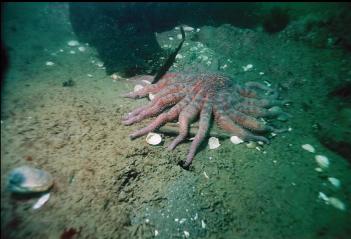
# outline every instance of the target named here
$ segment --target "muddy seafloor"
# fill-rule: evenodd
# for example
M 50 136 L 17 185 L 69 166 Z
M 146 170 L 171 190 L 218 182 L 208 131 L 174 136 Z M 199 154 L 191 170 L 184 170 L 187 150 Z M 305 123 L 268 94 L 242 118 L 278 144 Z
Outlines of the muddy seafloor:
M 210 68 L 218 61 L 218 69 L 233 76 L 238 81 L 267 81 L 273 85 L 279 85 L 281 96 L 292 102 L 284 109 L 293 116 L 286 122 L 273 122 L 290 130 L 271 139 L 270 145 L 265 145 L 258 150 L 247 148 L 246 144 L 234 145 L 228 139 L 220 141 L 221 147 L 211 151 L 205 143 L 197 154 L 190 171 L 181 169 L 177 163 L 186 157 L 190 142 L 183 143 L 171 153 L 164 148 L 175 136 L 163 135 L 164 142 L 158 146 L 147 145 L 144 137 L 130 142 L 128 134 L 147 123 L 146 121 L 128 127 L 121 124 L 121 117 L 135 107 L 147 102 L 121 98 L 120 94 L 133 90 L 134 86 L 122 78 L 114 80 L 105 72 L 94 49 L 84 43 L 85 52 L 66 44 L 76 38 L 68 23 L 60 25 L 61 35 L 54 37 L 45 33 L 49 23 L 39 24 L 40 36 L 38 41 L 38 19 L 29 22 L 30 15 L 11 19 L 4 27 L 6 44 L 11 62 L 2 90 L 1 139 L 1 238 L 154 238 L 312 238 L 346 238 L 350 235 L 351 177 L 350 164 L 342 157 L 324 147 L 317 137 L 319 128 L 325 125 L 338 130 L 341 126 L 337 122 L 342 102 L 338 99 L 329 97 L 328 92 L 351 77 L 351 61 L 349 53 L 335 47 L 317 48 L 291 39 L 283 32 L 271 36 L 261 31 L 240 29 L 227 25 L 216 27 L 207 26 L 187 32 L 187 39 L 172 70 L 181 71 L 191 65 Z M 22 165 L 30 165 L 46 170 L 54 176 L 55 182 L 49 201 L 37 211 L 31 208 L 37 198 L 19 200 L 6 191 L 6 176 L 11 169 Z M 179 30 L 174 29 L 157 35 L 158 43 L 164 48 L 176 48 Z M 320 192 L 339 199 L 345 204 L 346 210 L 340 210 L 318 198 Z M 315 170 L 318 166 L 314 158 L 318 154 L 328 156 L 331 165 L 320 173 Z M 304 143 L 315 146 L 316 153 L 307 152 L 301 148 Z M 328 180 L 329 176 L 342 181 L 338 190 Z M 73 87 L 63 87 L 63 81 L 74 80 Z M 251 63 L 254 67 L 247 72 L 242 69 Z M 55 62 L 53 66 L 46 66 L 47 61 Z

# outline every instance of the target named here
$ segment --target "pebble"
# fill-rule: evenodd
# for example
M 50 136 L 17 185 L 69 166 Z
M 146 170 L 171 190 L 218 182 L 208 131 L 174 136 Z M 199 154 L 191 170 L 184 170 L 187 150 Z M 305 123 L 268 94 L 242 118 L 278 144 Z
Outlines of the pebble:
M 328 168 L 330 163 L 329 162 L 328 158 L 326 156 L 320 155 L 316 155 L 315 158 L 316 161 L 321 168 Z
M 91 74 L 87 74 L 87 76 L 91 78 L 92 77 L 94 76 Z
M 301 146 L 302 148 L 309 152 L 314 153 L 315 153 L 315 149 L 312 145 L 308 144 L 305 144 Z
M 169 37 L 169 40 L 173 41 L 175 39 L 173 37 Z
M 46 66 L 52 66 L 56 63 L 49 61 L 47 61 L 46 64 Z
M 244 142 L 243 140 L 236 136 L 231 136 L 230 141 L 234 144 L 240 144 Z
M 68 53 L 73 54 L 75 54 L 75 52 L 76 51 L 72 50 Z
M 210 149 L 215 149 L 219 147 L 220 146 L 219 139 L 215 137 L 210 137 L 208 141 L 208 145 Z

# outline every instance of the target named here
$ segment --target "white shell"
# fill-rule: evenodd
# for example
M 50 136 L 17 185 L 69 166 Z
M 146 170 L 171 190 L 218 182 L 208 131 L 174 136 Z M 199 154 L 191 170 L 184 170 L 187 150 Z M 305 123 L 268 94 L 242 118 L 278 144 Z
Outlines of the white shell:
M 136 86 L 135 84 L 134 91 L 135 92 L 140 90 L 144 87 L 141 85 L 137 84 Z
M 340 210 L 344 210 L 346 209 L 345 205 L 342 201 L 337 198 L 333 197 L 329 197 L 329 204 Z
M 322 192 L 319 192 L 319 194 L 318 198 L 322 199 L 324 202 L 328 202 L 329 200 L 330 199 L 326 196 L 327 195 Z
M 47 193 L 45 194 L 38 199 L 38 201 L 34 204 L 32 208 L 35 210 L 35 209 L 39 209 L 41 207 L 48 201 L 50 197 L 50 193 Z
M 337 188 L 339 188 L 341 183 L 340 184 L 340 180 L 336 178 L 332 177 L 329 177 L 328 180 L 331 184 Z
M 215 149 L 219 147 L 220 145 L 218 138 L 214 137 L 210 137 L 208 141 L 208 145 L 210 149 Z
M 327 157 L 322 155 L 316 155 L 315 158 L 316 161 L 320 167 L 324 168 L 328 168 L 329 166 L 329 161 Z
M 79 44 L 79 42 L 75 40 L 70 40 L 72 41 L 68 41 L 67 44 L 70 46 L 78 46 Z
M 230 136 L 230 141 L 234 144 L 242 144 L 240 143 L 245 142 L 237 136 L 232 136 L 231 138 Z
M 313 146 L 309 144 L 305 144 L 301 146 L 302 148 L 309 152 L 314 153 L 315 153 L 315 150 Z
M 185 31 L 194 31 L 194 28 L 189 26 L 184 26 L 183 29 Z
M 162 138 L 161 135 L 160 135 L 156 133 L 149 133 L 146 138 L 146 142 L 149 144 L 153 145 L 157 145 L 161 143 L 162 142 Z
M 46 66 L 53 66 L 54 64 L 54 62 L 48 61 L 46 62 Z
M 242 67 L 244 71 L 248 71 L 252 69 L 253 67 L 253 65 L 252 64 L 248 64 L 248 65 Z
M 189 232 L 184 230 L 184 234 L 185 238 L 187 238 L 191 235 L 190 234 Z
M 204 230 L 206 227 L 206 222 L 205 224 L 204 220 L 201 220 L 201 225 Z
M 149 100 L 152 101 L 155 97 L 155 95 L 151 93 L 149 95 Z

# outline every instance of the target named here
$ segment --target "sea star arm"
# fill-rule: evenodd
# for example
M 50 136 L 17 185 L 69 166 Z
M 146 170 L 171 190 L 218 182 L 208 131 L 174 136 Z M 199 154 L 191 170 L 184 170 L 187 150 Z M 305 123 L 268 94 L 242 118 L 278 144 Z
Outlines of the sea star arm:
M 212 106 L 210 102 L 206 99 L 204 103 L 203 109 L 201 110 L 200 117 L 199 128 L 197 133 L 191 144 L 189 152 L 187 156 L 187 159 L 183 166 L 186 167 L 190 165 L 200 144 L 201 144 L 206 136 L 206 134 L 208 131 L 210 123 L 212 112 Z
M 195 96 L 195 97 L 188 106 L 187 106 L 183 109 L 179 115 L 179 134 L 172 142 L 168 147 L 169 150 L 173 150 L 177 145 L 185 139 L 188 134 L 189 128 L 190 123 L 195 119 L 198 114 L 200 110 L 200 105 L 199 105 L 203 96 L 201 92 Z

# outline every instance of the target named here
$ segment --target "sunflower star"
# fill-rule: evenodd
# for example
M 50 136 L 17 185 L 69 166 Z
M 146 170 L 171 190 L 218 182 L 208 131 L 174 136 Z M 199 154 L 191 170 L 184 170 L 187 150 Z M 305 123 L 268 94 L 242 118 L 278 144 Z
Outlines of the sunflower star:
M 280 131 L 258 119 L 260 117 L 275 117 L 285 113 L 278 107 L 285 102 L 277 99 L 277 92 L 274 90 L 258 82 L 248 82 L 242 85 L 223 74 L 210 72 L 198 74 L 190 73 L 179 73 L 169 72 L 163 76 L 159 82 L 155 84 L 147 84 L 142 88 L 136 91 L 123 95 L 124 97 L 136 99 L 145 97 L 152 93 L 156 95 L 148 105 L 137 108 L 124 117 L 122 123 L 125 125 L 130 125 L 141 121 L 147 118 L 157 116 L 149 125 L 132 133 L 129 138 L 134 139 L 157 129 L 166 123 L 178 119 L 179 123 L 179 134 L 167 148 L 172 150 L 187 137 L 190 125 L 199 115 L 199 128 L 195 137 L 192 142 L 188 155 L 183 167 L 188 167 L 191 163 L 200 144 L 203 142 L 210 127 L 210 123 L 213 114 L 216 122 L 221 128 L 245 141 L 261 141 L 269 144 L 269 140 L 265 137 L 253 133 L 274 132 Z M 147 75 L 142 75 L 131 78 L 131 80 L 145 82 L 150 82 L 153 76 Z

